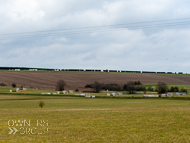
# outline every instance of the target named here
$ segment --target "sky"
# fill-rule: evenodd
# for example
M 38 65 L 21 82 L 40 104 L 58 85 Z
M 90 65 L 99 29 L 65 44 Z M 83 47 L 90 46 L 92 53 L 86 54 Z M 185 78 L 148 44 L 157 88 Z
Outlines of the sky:
M 175 72 L 179 72 L 190 73 L 190 63 L 189 59 L 190 47 L 190 1 L 188 0 L 127 0 L 26 0 L 0 0 L 0 66 L 5 67 L 25 67 L 48 68 L 71 69 L 101 69 L 137 71 Z

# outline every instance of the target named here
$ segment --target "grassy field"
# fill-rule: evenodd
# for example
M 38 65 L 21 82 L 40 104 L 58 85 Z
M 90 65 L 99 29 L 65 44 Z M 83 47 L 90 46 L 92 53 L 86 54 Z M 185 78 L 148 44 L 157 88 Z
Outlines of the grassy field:
M 34 88 L 26 88 L 26 91 L 21 91 L 16 93 L 23 94 L 31 94 L 29 93 L 34 94 L 40 94 L 46 92 L 44 93 L 52 92 L 50 93 L 57 92 L 52 90 L 47 90 L 46 88 L 46 90 Z M 6 86 L 8 87 L 0 87 L 0 93 L 10 93 L 10 90 L 15 90 L 17 89 L 10 86 Z M 20 88 L 19 86 L 18 88 Z
M 9 94 L 12 95 L 35 95 L 33 96 L 38 95 L 38 96 L 43 94 L 41 93 L 56 93 L 56 91 L 52 90 L 47 90 L 32 88 L 27 88 L 27 90 L 25 91 L 18 92 L 14 93 L 10 93 L 10 90 L 16 90 L 16 88 L 13 88 L 10 86 L 6 87 L 0 87 L 0 94 L 9 95 Z M 179 87 L 179 89 L 183 88 L 187 89 L 188 94 L 184 96 L 179 96 L 173 95 L 173 97 L 190 97 L 190 85 L 172 85 L 168 85 L 169 89 L 172 86 L 174 87 L 177 86 Z M 135 94 L 128 94 L 126 91 L 121 93 L 123 93 L 123 95 L 118 96 L 119 98 L 122 97 L 143 97 L 144 95 L 144 93 L 140 91 Z M 117 93 L 122 91 L 103 91 L 100 93 L 88 93 L 86 94 L 95 95 L 97 97 L 106 97 L 107 95 L 107 93 Z M 81 94 L 85 94 L 87 93 L 79 92 L 76 92 L 68 94 L 70 97 L 70 95 Z M 142 85 L 146 87 L 146 88 L 150 86 L 154 88 L 155 88 L 156 84 L 152 84 L 148 85 Z M 151 92 L 147 91 L 146 94 L 159 94 L 156 92 Z M 53 96 L 55 95 L 50 95 Z M 61 96 L 63 95 L 58 95 Z M 65 94 L 64 96 L 66 96 Z
M 172 84 L 167 84 L 168 88 L 170 89 L 172 87 L 177 87 L 180 89 L 178 90 L 183 89 L 187 89 L 187 92 L 190 93 L 190 85 L 186 85 Z M 157 84 L 146 84 L 148 85 L 144 84 L 146 85 L 141 85 L 147 88 L 150 87 L 152 87 L 155 91 L 156 85 Z
M 49 96 L 9 95 L 0 95 L 0 110 L 1 114 L 0 119 L 0 138 L 1 142 L 72 142 L 76 143 L 77 142 L 190 142 L 189 130 L 190 124 L 190 100 L 152 99 L 92 99 L 71 97 Z M 25 126 L 16 126 L 17 120 L 31 122 L 30 126 L 26 124 Z M 8 127 L 15 127 L 19 132 L 9 134 L 10 130 Z M 40 108 L 38 104 L 41 100 L 45 102 L 44 108 Z M 37 126 L 35 122 L 44 120 L 43 126 Z M 28 131 L 31 127 L 33 131 Z

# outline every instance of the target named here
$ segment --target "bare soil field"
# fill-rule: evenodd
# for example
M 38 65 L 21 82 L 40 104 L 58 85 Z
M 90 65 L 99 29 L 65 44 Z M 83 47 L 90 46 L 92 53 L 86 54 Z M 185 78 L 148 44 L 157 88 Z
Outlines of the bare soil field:
M 66 89 L 72 89 L 74 90 L 78 88 L 80 91 L 85 90 L 84 86 L 87 84 L 94 83 L 92 82 L 97 81 L 101 83 L 110 83 L 125 84 L 129 81 L 136 81 L 140 80 L 143 84 L 155 84 L 159 82 L 160 81 L 164 82 L 167 84 L 175 84 L 186 85 L 190 85 L 190 75 L 166 75 L 148 74 L 126 73 L 114 73 L 84 72 L 31 72 L 23 72 L 25 71 L 13 72 L 4 71 L 0 72 L 0 83 L 3 82 L 7 84 L 15 83 L 19 86 L 30 87 L 42 89 L 55 89 L 56 82 L 60 79 L 64 80 L 66 83 Z

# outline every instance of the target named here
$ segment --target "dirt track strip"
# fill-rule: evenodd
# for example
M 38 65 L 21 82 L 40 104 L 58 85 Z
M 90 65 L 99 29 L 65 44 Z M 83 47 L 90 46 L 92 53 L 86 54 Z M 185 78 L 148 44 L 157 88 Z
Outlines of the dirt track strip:
M 21 72 L 0 72 L 0 83 L 3 82 L 7 84 L 13 83 L 14 81 L 17 85 L 21 85 L 27 87 L 31 87 L 43 89 L 55 89 L 55 85 L 58 80 L 61 79 L 65 80 L 66 84 L 66 89 L 73 89 L 73 90 L 77 88 L 80 90 L 86 90 L 84 86 L 89 83 L 94 83 L 92 82 L 97 81 L 101 83 L 111 83 L 124 84 L 128 82 L 129 81 L 135 81 L 139 80 L 144 84 L 155 84 L 159 82 L 160 81 L 164 82 L 168 84 L 173 84 L 190 85 L 190 75 L 165 75 L 147 74 L 125 73 L 98 73 L 76 72 L 72 73 L 60 72 L 23 72 L 19 71 Z

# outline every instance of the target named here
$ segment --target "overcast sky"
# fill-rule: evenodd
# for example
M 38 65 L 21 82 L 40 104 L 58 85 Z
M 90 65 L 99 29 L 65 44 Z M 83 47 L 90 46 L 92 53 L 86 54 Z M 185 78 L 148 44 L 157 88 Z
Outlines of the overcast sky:
M 0 0 L 0 66 L 51 68 L 72 69 L 111 69 L 122 70 L 178 72 L 190 73 L 190 0 L 110 0 Z

